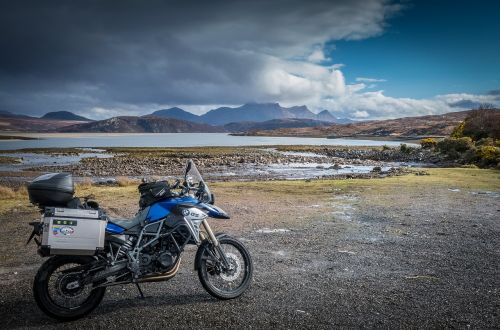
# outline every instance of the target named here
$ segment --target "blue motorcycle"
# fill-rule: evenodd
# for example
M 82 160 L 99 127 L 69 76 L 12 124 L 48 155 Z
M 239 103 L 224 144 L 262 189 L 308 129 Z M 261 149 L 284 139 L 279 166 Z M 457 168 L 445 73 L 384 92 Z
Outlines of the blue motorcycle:
M 139 185 L 140 199 L 140 209 L 133 219 L 110 219 L 90 196 L 83 200 L 74 197 L 74 187 L 71 175 L 62 173 L 42 175 L 30 183 L 28 190 L 31 202 L 39 206 L 42 215 L 40 220 L 30 223 L 34 228 L 29 243 L 34 237 L 40 256 L 51 256 L 40 268 L 35 277 L 33 288 L 35 300 L 40 309 L 49 316 L 63 321 L 72 320 L 85 316 L 99 305 L 108 286 L 131 284 L 136 285 L 142 298 L 140 284 L 146 282 L 165 281 L 175 276 L 180 266 L 182 253 L 186 244 L 194 244 L 198 246 L 194 264 L 203 287 L 213 296 L 220 299 L 231 299 L 239 296 L 250 286 L 253 270 L 252 259 L 247 249 L 240 241 L 226 234 L 214 234 L 209 225 L 207 218 L 229 219 L 229 215 L 214 205 L 214 197 L 192 160 L 188 160 L 183 179 L 171 184 L 165 181 L 146 182 Z

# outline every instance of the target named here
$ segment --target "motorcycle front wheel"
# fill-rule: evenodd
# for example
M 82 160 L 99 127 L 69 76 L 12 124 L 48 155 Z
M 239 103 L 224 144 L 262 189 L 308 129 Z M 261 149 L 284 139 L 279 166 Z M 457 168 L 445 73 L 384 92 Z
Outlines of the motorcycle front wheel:
M 43 312 L 49 316 L 62 321 L 68 321 L 77 319 L 86 315 L 96 308 L 104 297 L 105 292 L 105 288 L 99 288 L 93 289 L 91 284 L 85 284 L 83 271 L 80 266 L 92 262 L 94 259 L 90 257 L 78 256 L 54 256 L 49 259 L 41 266 L 36 275 L 33 286 L 34 297 L 38 306 Z
M 223 236 L 218 239 L 221 248 L 229 264 L 229 268 L 225 267 L 216 248 L 211 243 L 202 245 L 198 251 L 197 262 L 198 275 L 201 283 L 207 292 L 219 299 L 231 299 L 240 296 L 250 285 L 253 273 L 253 265 L 251 257 L 248 251 L 242 243 L 234 238 L 227 236 Z

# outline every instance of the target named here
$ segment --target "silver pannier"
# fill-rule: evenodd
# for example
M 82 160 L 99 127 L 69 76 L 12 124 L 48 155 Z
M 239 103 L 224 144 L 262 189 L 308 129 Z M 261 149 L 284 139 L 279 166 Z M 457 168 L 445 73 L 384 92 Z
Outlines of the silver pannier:
M 88 209 L 78 209 L 51 207 L 46 207 L 42 217 L 43 227 L 42 243 L 40 247 L 41 252 L 46 255 L 94 255 L 99 250 L 104 248 L 105 229 L 107 222 L 107 218 L 100 210 Z

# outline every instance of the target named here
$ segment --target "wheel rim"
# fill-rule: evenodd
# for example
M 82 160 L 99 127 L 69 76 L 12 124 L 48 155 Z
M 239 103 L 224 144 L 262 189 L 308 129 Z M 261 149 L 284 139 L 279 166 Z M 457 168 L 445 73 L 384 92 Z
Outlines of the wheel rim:
M 48 296 L 53 303 L 59 307 L 67 309 L 74 309 L 79 307 L 85 303 L 88 300 L 92 293 L 92 288 L 90 284 L 86 285 L 82 284 L 81 271 L 72 272 L 67 270 L 80 266 L 80 264 L 74 263 L 67 263 L 58 267 L 50 274 L 47 282 L 48 288 Z
M 205 262 L 206 278 L 209 285 L 216 291 L 223 293 L 231 293 L 238 290 L 245 282 L 248 271 L 248 264 L 244 254 L 236 247 L 230 244 L 221 243 L 220 246 L 225 255 L 230 267 L 229 269 L 223 269 L 221 262 L 220 262 L 212 257 L 206 252 L 204 258 Z

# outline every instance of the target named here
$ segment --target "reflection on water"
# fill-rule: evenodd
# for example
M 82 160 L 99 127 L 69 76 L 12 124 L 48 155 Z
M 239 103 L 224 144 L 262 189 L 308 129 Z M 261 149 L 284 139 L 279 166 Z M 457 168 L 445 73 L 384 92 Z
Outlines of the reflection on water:
M 247 146 L 270 145 L 334 145 L 357 146 L 380 146 L 384 145 L 397 146 L 402 142 L 392 141 L 345 139 L 309 138 L 295 137 L 265 137 L 243 136 L 232 136 L 225 133 L 170 133 L 126 134 L 50 134 L 41 134 L 23 134 L 27 136 L 31 136 L 41 138 L 38 140 L 4 140 L 0 141 L 0 150 L 12 150 L 26 148 L 60 148 L 83 147 L 91 148 L 102 147 L 184 147 L 207 146 Z
M 20 171 L 27 168 L 35 166 L 60 166 L 69 165 L 77 163 L 84 158 L 90 158 L 94 157 L 99 158 L 110 158 L 114 155 L 106 153 L 102 150 L 87 148 L 81 151 L 86 151 L 79 154 L 54 154 L 32 153 L 7 153 L 1 154 L 1 156 L 12 157 L 16 159 L 20 159 L 20 163 L 10 164 L 0 164 L 0 171 Z
M 250 177 L 265 177 L 277 179 L 293 179 L 293 180 L 314 178 L 350 174 L 364 174 L 369 173 L 373 170 L 374 166 L 366 165 L 337 165 L 333 163 L 318 163 L 313 162 L 309 163 L 298 163 L 280 164 L 258 165 L 249 165 L 228 169 L 222 168 L 210 174 L 219 177 L 233 177 L 234 179 Z M 402 166 L 406 166 L 406 164 L 396 163 L 382 163 L 381 170 L 385 172 L 392 168 L 396 168 Z

